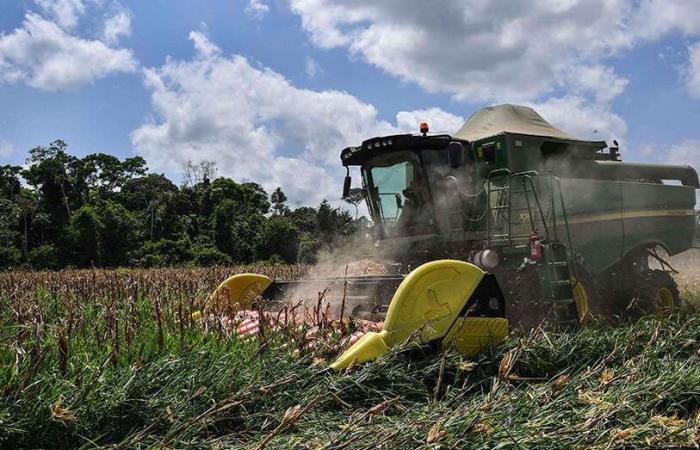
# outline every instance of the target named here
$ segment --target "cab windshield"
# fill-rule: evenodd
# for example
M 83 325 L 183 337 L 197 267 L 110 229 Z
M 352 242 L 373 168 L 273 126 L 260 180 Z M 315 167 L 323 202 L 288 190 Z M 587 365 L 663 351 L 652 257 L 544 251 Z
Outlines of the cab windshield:
M 375 222 L 380 225 L 384 234 L 398 236 L 416 233 L 422 222 L 419 218 L 425 208 L 425 195 L 422 191 L 418 169 L 418 159 L 413 153 L 401 152 L 373 158 L 362 169 L 364 182 L 368 193 L 368 205 Z

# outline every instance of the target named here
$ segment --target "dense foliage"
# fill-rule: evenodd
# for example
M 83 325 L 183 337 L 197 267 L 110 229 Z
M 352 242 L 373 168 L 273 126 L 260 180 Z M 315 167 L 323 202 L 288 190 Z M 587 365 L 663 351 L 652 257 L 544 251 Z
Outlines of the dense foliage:
M 301 327 L 269 328 L 254 337 L 240 338 L 221 320 L 205 322 L 191 318 L 218 281 L 235 271 L 249 271 L 250 267 L 0 273 L 0 448 L 118 448 L 373 449 L 460 448 L 555 449 L 696 448 L 700 442 L 700 317 L 690 308 L 666 318 L 653 317 L 615 327 L 593 324 L 573 333 L 540 328 L 530 334 L 513 333 L 505 343 L 471 360 L 449 351 L 398 349 L 371 363 L 357 365 L 342 374 L 326 370 L 327 362 L 340 352 L 342 333 L 352 332 L 354 324 L 308 323 Z M 298 266 L 269 266 L 254 270 L 275 277 L 295 277 L 305 270 Z
M 319 249 L 334 247 L 337 237 L 367 231 L 367 221 L 353 219 L 349 213 L 324 202 L 317 208 L 305 207 L 289 208 L 285 193 L 278 187 L 270 196 L 259 184 L 215 176 L 216 169 L 211 162 L 186 165 L 183 184 L 178 186 L 161 174 L 149 173 L 144 159 L 140 157 L 121 159 L 105 154 L 92 154 L 79 158 L 68 153 L 66 142 L 58 141 L 30 150 L 26 166 L 0 166 L 0 270 L 15 267 L 30 267 L 36 269 L 55 269 L 69 267 L 168 266 L 190 264 L 203 266 L 261 261 L 312 263 Z

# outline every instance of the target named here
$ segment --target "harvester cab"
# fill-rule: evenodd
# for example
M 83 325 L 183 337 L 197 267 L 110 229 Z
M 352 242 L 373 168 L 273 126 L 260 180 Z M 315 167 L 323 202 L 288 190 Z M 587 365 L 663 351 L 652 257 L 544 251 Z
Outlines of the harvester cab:
M 446 226 L 444 208 L 462 192 L 471 192 L 475 186 L 475 178 L 469 175 L 473 172 L 474 160 L 470 154 L 470 145 L 468 141 L 454 140 L 448 135 L 426 136 L 406 134 L 389 136 L 367 140 L 358 147 L 350 147 L 342 150 L 341 157 L 344 166 L 360 166 L 362 183 L 366 196 L 368 210 L 376 226 L 379 241 L 401 238 L 430 239 L 441 234 Z M 461 210 L 462 204 L 451 207 Z M 463 168 L 467 160 L 469 169 Z
M 510 327 L 529 328 L 547 320 L 564 327 L 576 327 L 592 315 L 608 317 L 633 309 L 646 312 L 671 310 L 679 305 L 678 289 L 668 270 L 653 270 L 649 264 L 650 257 L 668 267 L 664 256 L 677 254 L 691 247 L 695 228 L 695 190 L 700 187 L 696 170 L 687 166 L 632 164 L 620 161 L 618 145 L 608 148 L 606 142 L 580 140 L 548 123 L 530 107 L 502 105 L 481 109 L 453 134 L 428 135 L 427 125 L 421 125 L 421 133 L 375 137 L 341 151 L 341 162 L 348 170 L 343 188 L 345 197 L 351 188 L 350 167 L 358 168 L 369 213 L 374 221 L 381 253 L 400 263 L 397 273 L 320 280 L 343 295 L 343 306 L 355 316 L 370 311 L 374 318 L 385 319 L 382 332 L 366 334 L 332 364 L 335 369 L 372 359 L 406 339 L 421 343 L 433 342 L 472 355 L 505 337 Z M 275 282 L 259 275 L 243 274 L 228 279 L 217 291 L 240 307 L 248 307 L 255 299 L 274 300 L 309 280 Z

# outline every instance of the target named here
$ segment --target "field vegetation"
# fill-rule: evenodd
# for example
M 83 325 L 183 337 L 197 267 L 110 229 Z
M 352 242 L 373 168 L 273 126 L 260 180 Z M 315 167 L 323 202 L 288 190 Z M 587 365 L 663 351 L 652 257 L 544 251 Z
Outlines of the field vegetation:
M 230 273 L 252 269 L 238 266 L 232 269 L 87 270 L 55 272 L 9 272 L 0 275 L 0 448 L 272 448 L 305 449 L 438 448 L 697 448 L 700 442 L 700 320 L 692 293 L 684 294 L 690 305 L 670 317 L 650 317 L 612 327 L 594 323 L 574 333 L 542 328 L 527 334 L 514 333 L 506 342 L 471 360 L 455 353 L 402 347 L 372 363 L 354 366 L 342 373 L 331 373 L 325 367 L 360 323 L 335 323 L 323 318 L 301 325 L 263 326 L 256 336 L 241 337 L 224 317 L 201 320 L 192 319 L 214 287 Z M 303 266 L 255 267 L 255 272 L 295 279 L 308 269 Z

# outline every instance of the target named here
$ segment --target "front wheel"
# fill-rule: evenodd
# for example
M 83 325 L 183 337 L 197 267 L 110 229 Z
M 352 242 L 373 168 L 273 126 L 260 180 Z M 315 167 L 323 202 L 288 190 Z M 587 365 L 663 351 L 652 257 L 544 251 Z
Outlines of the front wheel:
M 609 311 L 604 304 L 597 285 L 594 280 L 586 270 L 582 266 L 577 266 L 575 275 L 572 278 L 572 283 L 573 293 L 578 315 L 579 323 L 586 323 L 591 317 L 608 319 Z

